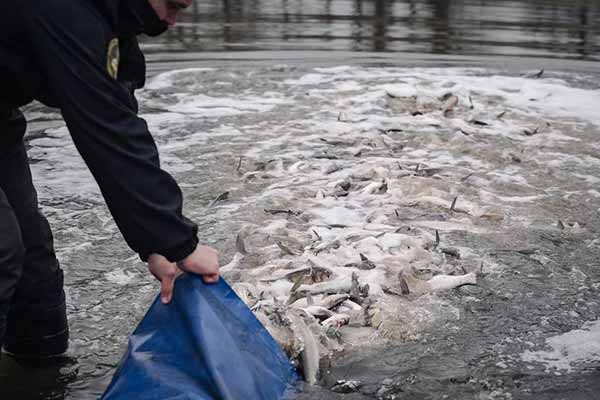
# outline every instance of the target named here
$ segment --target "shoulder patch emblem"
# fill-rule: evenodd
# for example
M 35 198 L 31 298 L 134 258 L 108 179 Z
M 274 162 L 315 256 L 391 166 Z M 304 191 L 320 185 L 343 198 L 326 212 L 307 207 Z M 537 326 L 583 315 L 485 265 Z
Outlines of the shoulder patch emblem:
M 107 60 L 107 72 L 113 79 L 117 79 L 118 73 L 120 56 L 119 47 L 119 42 L 118 38 L 115 38 L 110 41 L 108 45 Z

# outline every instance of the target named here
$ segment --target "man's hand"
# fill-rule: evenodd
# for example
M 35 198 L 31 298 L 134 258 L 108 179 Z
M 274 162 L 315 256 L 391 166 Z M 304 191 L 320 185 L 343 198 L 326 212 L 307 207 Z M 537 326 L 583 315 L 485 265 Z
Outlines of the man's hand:
M 176 264 L 181 270 L 201 275 L 205 283 L 216 283 L 219 279 L 219 263 L 217 251 L 210 247 L 202 245 L 198 245 L 194 251 L 187 257 Z
M 155 277 L 155 278 L 161 282 L 161 300 L 163 304 L 168 304 L 171 300 L 175 279 L 183 273 L 183 272 L 176 264 L 171 262 L 163 256 L 155 253 L 148 256 L 148 267 L 150 271 Z
M 186 258 L 176 263 L 169 262 L 164 256 L 157 254 L 151 254 L 148 259 L 148 267 L 150 271 L 161 283 L 161 301 L 165 304 L 171 302 L 175 279 L 185 271 L 201 275 L 205 283 L 216 283 L 219 279 L 219 265 L 217 251 L 207 246 L 198 245 L 194 251 Z

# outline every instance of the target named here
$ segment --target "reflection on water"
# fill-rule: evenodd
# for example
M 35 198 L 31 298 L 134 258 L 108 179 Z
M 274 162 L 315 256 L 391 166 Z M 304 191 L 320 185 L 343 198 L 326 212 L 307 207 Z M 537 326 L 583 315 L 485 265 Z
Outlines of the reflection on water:
M 505 54 L 600 60 L 600 0 L 541 0 L 537 1 L 503 0 L 243 0 L 209 0 L 195 2 L 176 28 L 165 36 L 145 41 L 146 51 L 225 50 L 307 50 L 394 51 L 445 54 L 465 54 L 488 55 Z

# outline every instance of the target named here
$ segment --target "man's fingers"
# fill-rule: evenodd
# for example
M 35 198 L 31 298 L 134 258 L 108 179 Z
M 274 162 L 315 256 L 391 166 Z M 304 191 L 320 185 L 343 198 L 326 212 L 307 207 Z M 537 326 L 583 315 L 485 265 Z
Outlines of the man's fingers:
M 205 283 L 217 283 L 219 279 L 219 274 L 204 274 L 206 275 L 202 275 L 202 277 Z
M 164 277 L 161 282 L 161 301 L 163 304 L 167 304 L 171 302 L 172 296 L 176 275 L 165 277 Z

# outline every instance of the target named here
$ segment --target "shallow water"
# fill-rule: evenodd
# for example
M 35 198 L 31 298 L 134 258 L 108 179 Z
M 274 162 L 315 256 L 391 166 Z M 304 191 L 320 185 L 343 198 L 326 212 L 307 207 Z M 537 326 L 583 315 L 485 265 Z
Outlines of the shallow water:
M 188 15 L 181 29 L 164 39 L 146 42 L 151 80 L 140 96 L 141 113 L 148 121 L 161 152 L 162 165 L 176 177 L 186 195 L 185 212 L 199 224 L 201 240 L 220 249 L 223 264 L 233 259 L 236 234 L 244 227 L 280 226 L 281 220 L 263 213 L 264 208 L 287 207 L 308 211 L 335 206 L 361 211 L 354 228 L 377 231 L 407 225 L 430 235 L 438 228 L 444 244 L 461 249 L 461 261 L 434 254 L 441 269 L 453 273 L 485 267 L 479 285 L 401 302 L 400 316 L 372 347 L 352 349 L 338 356 L 318 388 L 305 387 L 299 398 L 468 399 L 594 399 L 598 390 L 600 361 L 593 349 L 583 352 L 589 361 L 577 362 L 577 352 L 564 344 L 557 352 L 575 363 L 569 372 L 542 358 L 553 348 L 545 341 L 600 319 L 600 244 L 597 239 L 600 225 L 599 95 L 598 46 L 598 2 L 536 2 L 534 11 L 528 2 L 410 2 L 390 2 L 383 35 L 375 16 L 380 2 L 306 1 L 288 4 L 291 11 L 281 12 L 282 2 L 253 2 L 241 11 L 234 1 L 226 13 L 221 2 L 202 2 L 198 16 Z M 128 336 L 156 294 L 157 284 L 126 246 L 104 204 L 95 183 L 74 148 L 58 114 L 37 104 L 26 108 L 29 121 L 28 149 L 42 208 L 53 228 L 59 258 L 65 271 L 71 331 L 71 359 L 60 372 L 11 366 L 9 376 L 0 376 L 2 399 L 96 399 L 107 385 L 123 351 Z M 314 202 L 315 192 L 346 173 L 323 174 L 334 162 L 350 170 L 361 163 L 385 167 L 392 174 L 388 198 L 361 196 L 322 207 Z M 438 110 L 416 117 L 391 109 L 384 92 L 389 86 L 412 87 L 427 97 L 452 92 L 460 97 L 460 107 L 447 119 Z M 396 176 L 401 168 L 412 169 L 417 165 L 444 169 L 439 179 L 418 180 Z M 363 385 L 358 393 L 339 395 L 328 390 L 338 379 L 359 380 Z M 284 221 L 292 230 L 306 233 L 315 227 L 324 238 L 329 228 L 317 218 L 307 225 L 305 221 Z M 458 196 L 458 206 L 469 213 L 448 214 L 446 204 Z M 208 204 L 226 189 L 230 199 L 209 209 Z M 190 67 L 203 69 L 158 76 L 161 72 Z M 544 68 L 542 80 L 522 77 Z M 323 139 L 345 139 L 353 143 L 329 145 Z M 337 161 L 316 157 L 323 152 L 336 153 Z M 467 123 L 472 117 L 488 123 L 487 127 Z M 407 220 L 394 220 L 394 209 L 400 209 Z M 290 49 L 335 49 L 334 53 Z M 380 225 L 364 226 L 363 216 Z M 530 137 L 522 132 L 537 128 L 539 133 Z M 380 133 L 389 128 L 402 128 L 402 132 Z M 550 58 L 521 58 L 522 53 Z M 363 147 L 360 158 L 349 155 Z M 262 257 L 281 257 L 267 251 Z M 494 42 L 481 39 L 493 34 Z M 481 217 L 489 208 L 491 217 Z
M 575 365 L 570 372 L 552 368 L 550 364 L 523 360 L 522 354 L 546 349 L 545 340 L 599 319 L 600 287 L 598 283 L 600 192 L 600 162 L 598 158 L 597 75 L 546 71 L 542 79 L 525 78 L 513 71 L 495 69 L 425 68 L 398 68 L 373 65 L 328 68 L 285 65 L 196 69 L 154 77 L 140 94 L 142 115 L 148 120 L 160 148 L 164 167 L 176 176 L 186 196 L 186 213 L 200 224 L 201 240 L 220 249 L 224 264 L 233 257 L 235 236 L 244 227 L 258 227 L 256 236 L 282 225 L 294 232 L 317 230 L 323 238 L 337 230 L 326 227 L 338 219 L 326 209 L 346 209 L 347 224 L 364 232 L 408 226 L 430 236 L 438 228 L 443 243 L 461 249 L 462 259 L 435 258 L 444 272 L 485 269 L 480 285 L 401 302 L 417 319 L 393 320 L 374 347 L 355 349 L 339 356 L 323 379 L 324 388 L 305 388 L 307 398 L 334 398 L 329 389 L 337 379 L 359 379 L 362 389 L 346 398 L 523 398 L 586 398 L 597 389 L 598 354 L 587 354 L 589 362 Z M 28 386 L 11 376 L 9 387 L 34 394 L 13 393 L 14 398 L 96 399 L 108 383 L 131 331 L 156 293 L 157 285 L 125 245 L 64 128 L 52 127 L 59 116 L 42 107 L 28 107 L 31 131 L 27 144 L 42 207 L 54 229 L 58 255 L 65 271 L 72 338 L 71 349 L 77 365 L 67 366 L 58 389 L 45 371 L 39 380 L 27 375 Z M 387 195 L 354 195 L 347 200 L 314 203 L 315 191 L 361 165 L 380 166 L 390 172 Z M 409 89 L 427 97 L 451 90 L 461 98 L 460 107 L 448 118 L 435 110 L 418 117 L 390 108 L 385 92 Z M 313 216 L 310 224 L 264 214 L 263 208 L 303 209 Z M 443 169 L 439 179 L 395 175 L 416 165 Z M 208 203 L 226 189 L 230 199 L 209 208 Z M 457 214 L 447 213 L 445 204 L 458 195 Z M 322 175 L 333 162 L 345 168 L 330 175 Z M 264 251 L 258 265 L 281 256 Z M 373 260 L 377 260 L 378 250 L 362 247 Z M 473 117 L 488 123 L 487 127 L 467 123 Z M 522 132 L 539 126 L 539 133 L 529 137 Z M 337 161 L 319 157 L 324 151 L 336 155 Z M 320 255 L 327 263 L 335 259 L 335 253 Z M 349 141 L 332 146 L 326 141 L 337 139 Z M 395 220 L 395 209 L 404 219 Z M 362 148 L 360 158 L 351 154 Z M 566 229 L 557 228 L 559 218 Z M 380 132 L 392 128 L 403 131 Z

